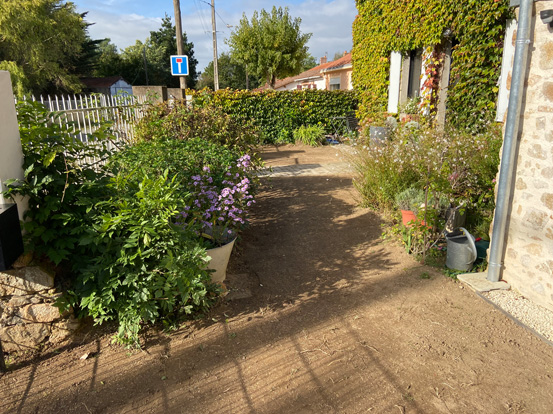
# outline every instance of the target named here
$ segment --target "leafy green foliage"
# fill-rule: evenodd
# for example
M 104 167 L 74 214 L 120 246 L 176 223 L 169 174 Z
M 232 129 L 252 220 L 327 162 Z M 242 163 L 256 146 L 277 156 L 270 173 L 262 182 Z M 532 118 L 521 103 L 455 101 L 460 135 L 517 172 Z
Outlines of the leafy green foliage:
M 367 124 L 375 123 L 386 110 L 389 78 L 390 52 L 397 51 L 404 53 L 431 45 L 444 45 L 443 32 L 450 28 L 456 44 L 452 53 L 452 64 L 448 97 L 448 118 L 456 127 L 480 130 L 492 119 L 497 93 L 496 85 L 499 75 L 506 22 L 512 15 L 508 0 L 377 0 L 371 1 L 357 0 L 358 15 L 353 26 L 354 47 L 352 52 L 353 66 L 353 82 L 360 95 L 359 117 Z
M 257 132 L 249 120 L 242 120 L 224 113 L 221 109 L 212 106 L 206 107 L 189 107 L 185 102 L 165 103 L 151 106 L 146 114 L 139 122 L 136 129 L 136 133 L 139 140 L 156 140 L 168 138 L 185 141 L 197 138 L 210 141 L 233 149 L 237 149 L 243 153 L 255 153 L 259 140 Z
M 221 90 L 214 93 L 204 90 L 194 93 L 194 105 L 198 107 L 219 108 L 225 113 L 230 115 L 238 121 L 244 123 L 251 122 L 260 129 L 263 141 L 267 143 L 280 142 L 293 142 L 293 131 L 301 126 L 322 125 L 326 133 L 334 133 L 332 117 L 344 117 L 354 112 L 357 106 L 357 94 L 352 91 L 335 91 L 313 90 L 291 91 L 274 91 L 256 92 Z M 337 132 L 345 133 L 345 129 Z
M 247 65 L 247 70 L 263 79 L 273 88 L 277 79 L 295 75 L 301 73 L 304 61 L 308 56 L 308 49 L 306 45 L 312 34 L 303 34 L 300 30 L 301 18 L 293 18 L 289 15 L 288 8 L 279 7 L 273 6 L 271 13 L 262 9 L 260 13 L 255 11 L 250 22 L 244 14 L 237 29 L 232 32 L 227 43 L 231 49 L 231 56 L 237 61 Z
M 431 200 L 438 202 L 444 197 L 457 206 L 464 205 L 470 219 L 467 223 L 469 230 L 478 226 L 480 231 L 487 231 L 481 223 L 490 223 L 494 208 L 493 183 L 498 170 L 499 160 L 499 149 L 501 145 L 501 131 L 497 128 L 491 127 L 484 132 L 476 135 L 450 128 L 442 131 L 426 128 L 418 130 L 404 127 L 396 130 L 391 139 L 380 144 L 358 147 L 358 156 L 356 160 L 357 176 L 353 182 L 363 198 L 363 203 L 368 206 L 381 209 L 393 209 L 396 195 L 411 187 L 421 191 L 427 189 Z M 404 193 L 405 197 L 415 198 L 413 194 Z
M 215 184 L 220 186 L 225 179 L 225 175 L 228 166 L 236 164 L 237 160 L 240 156 L 237 151 L 200 137 L 195 137 L 188 140 L 180 140 L 172 138 L 163 138 L 138 143 L 114 154 L 111 158 L 108 167 L 115 173 L 124 173 L 129 174 L 138 169 L 153 177 L 159 175 L 166 170 L 170 178 L 176 176 L 183 192 L 190 192 L 191 177 L 202 174 L 205 167 L 209 168 Z
M 244 65 L 233 60 L 230 55 L 226 53 L 222 53 L 218 58 L 219 89 L 224 89 L 228 88 L 233 89 L 248 89 L 260 86 L 260 78 L 253 74 L 246 74 L 246 70 Z M 211 61 L 204 70 L 201 75 L 198 84 L 198 89 L 207 88 L 214 89 L 214 72 L 213 61 Z M 246 80 L 247 76 L 249 79 L 249 84 L 247 84 Z
M 320 125 L 315 125 L 311 126 L 302 126 L 293 131 L 293 135 L 295 143 L 302 143 L 306 145 L 313 146 L 319 146 L 323 144 L 325 137 L 325 133 L 324 128 Z
M 106 177 L 97 167 L 97 163 L 108 156 L 106 145 L 108 138 L 108 124 L 100 125 L 91 137 L 96 144 L 85 144 L 74 138 L 70 124 L 65 128 L 58 124 L 58 118 L 62 115 L 48 112 L 39 102 L 20 101 L 17 106 L 24 160 L 24 178 L 10 183 L 7 196 L 18 195 L 28 197 L 29 207 L 25 214 L 24 230 L 28 248 L 39 255 L 44 255 L 56 264 L 72 256 L 78 248 L 79 242 L 84 227 L 89 221 L 90 206 L 102 195 L 102 184 Z
M 191 188 L 186 179 L 207 165 L 213 167 L 215 183 L 222 183 L 229 165 L 235 165 L 239 159 L 237 151 L 201 138 L 186 140 L 154 140 L 126 148 L 116 154 L 106 168 L 99 164 L 110 156 L 105 145 L 110 138 L 108 124 L 100 124 L 91 138 L 95 143 L 84 144 L 74 138 L 71 128 L 60 127 L 57 122 L 59 114 L 50 113 L 39 103 L 24 102 L 17 104 L 24 155 L 24 180 L 10 182 L 6 196 L 22 195 L 30 199 L 25 223 L 27 248 L 57 264 L 67 264 L 72 271 L 70 292 L 60 306 L 71 305 L 83 315 L 92 315 L 98 324 L 112 319 L 119 321 L 119 331 L 116 338 L 121 343 L 136 345 L 142 323 L 169 319 L 204 310 L 213 300 L 217 289 L 209 284 L 205 251 L 198 238 L 200 227 L 192 223 L 184 229 L 173 224 L 178 214 L 193 202 Z
M 60 0 L 3 0 L 0 4 L 0 61 L 6 61 L 13 62 L 20 70 L 13 72 L 17 79 L 21 78 L 20 71 L 24 73 L 26 86 L 36 93 L 54 90 L 77 92 L 81 90 L 81 83 L 73 72 L 73 65 L 82 52 L 82 47 L 86 39 L 86 24 L 83 20 L 83 16 L 77 13 L 73 3 L 67 3 Z M 17 83 L 13 88 L 18 91 Z M 12 72 L 12 68 L 7 68 Z
M 183 206 L 186 198 L 175 179 L 169 179 L 167 171 L 154 179 L 141 172 L 129 175 L 119 174 L 112 178 L 107 187 L 109 196 L 95 204 L 92 224 L 81 238 L 80 244 L 88 246 L 91 253 L 86 264 L 79 273 L 70 303 L 80 308 L 83 313 L 93 316 L 97 324 L 116 318 L 119 322 L 119 331 L 116 338 L 119 342 L 131 345 L 138 345 L 138 335 L 141 322 L 152 322 L 173 315 L 206 309 L 210 302 L 208 273 L 205 269 L 206 260 L 205 251 L 188 235 L 171 224 L 174 217 Z

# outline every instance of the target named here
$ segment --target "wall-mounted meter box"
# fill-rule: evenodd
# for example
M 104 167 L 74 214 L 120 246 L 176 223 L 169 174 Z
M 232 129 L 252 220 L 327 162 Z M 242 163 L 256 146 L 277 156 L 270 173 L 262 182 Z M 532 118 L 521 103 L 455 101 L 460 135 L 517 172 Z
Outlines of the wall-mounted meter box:
M 7 270 L 23 252 L 24 249 L 20 224 L 17 208 L 17 204 L 13 203 L 14 204 L 0 204 L 0 271 Z

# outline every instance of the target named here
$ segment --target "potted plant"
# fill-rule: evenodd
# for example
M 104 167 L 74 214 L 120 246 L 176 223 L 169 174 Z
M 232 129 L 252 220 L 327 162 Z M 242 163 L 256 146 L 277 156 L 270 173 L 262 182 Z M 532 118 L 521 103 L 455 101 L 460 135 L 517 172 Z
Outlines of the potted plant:
M 421 206 L 424 206 L 425 200 L 425 194 L 423 190 L 415 187 L 410 187 L 396 195 L 395 202 L 402 214 L 402 223 L 409 228 L 416 219 L 419 210 Z
M 400 122 L 405 123 L 413 121 L 417 123 L 420 119 L 420 115 L 419 106 L 421 99 L 417 96 L 409 99 L 400 106 L 399 111 L 399 116 Z
M 250 155 L 243 155 L 235 165 L 228 166 L 222 180 L 217 180 L 212 175 L 209 167 L 203 167 L 203 173 L 191 177 L 190 188 L 191 188 L 190 201 L 178 215 L 176 224 L 184 228 L 195 231 L 200 241 L 206 249 L 207 253 L 210 258 L 208 269 L 214 270 L 211 276 L 214 282 L 223 282 L 226 276 L 226 269 L 238 232 L 247 222 L 247 216 L 248 210 L 255 201 L 251 192 L 251 182 L 247 172 L 251 165 Z M 220 181 L 219 185 L 215 181 Z

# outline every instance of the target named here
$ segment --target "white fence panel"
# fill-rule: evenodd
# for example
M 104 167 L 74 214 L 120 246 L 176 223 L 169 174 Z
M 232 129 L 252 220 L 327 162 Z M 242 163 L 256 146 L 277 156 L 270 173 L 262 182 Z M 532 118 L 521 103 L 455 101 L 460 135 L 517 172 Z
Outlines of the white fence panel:
M 137 97 L 131 95 L 111 96 L 100 94 L 93 95 L 53 96 L 27 97 L 23 99 L 39 102 L 50 111 L 61 115 L 56 118 L 52 117 L 52 121 L 72 130 L 78 139 L 86 143 L 91 142 L 91 134 L 97 130 L 101 122 L 106 121 L 112 122 L 111 129 L 115 139 L 109 144 L 111 149 L 115 149 L 119 143 L 126 143 L 131 142 L 135 139 L 134 126 L 139 119 L 143 117 L 146 97 L 142 96 Z

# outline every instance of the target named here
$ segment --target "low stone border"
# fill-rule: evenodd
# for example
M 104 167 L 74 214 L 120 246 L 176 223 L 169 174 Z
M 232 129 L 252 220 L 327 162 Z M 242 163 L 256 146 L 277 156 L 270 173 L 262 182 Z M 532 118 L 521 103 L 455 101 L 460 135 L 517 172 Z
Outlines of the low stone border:
M 61 314 L 58 308 L 53 305 L 56 300 L 61 294 L 54 289 L 54 277 L 39 267 L 27 267 L 20 269 L 0 272 L 0 339 L 5 353 L 35 350 L 47 344 L 57 344 L 66 340 L 79 326 L 79 321 L 73 317 L 72 312 Z

